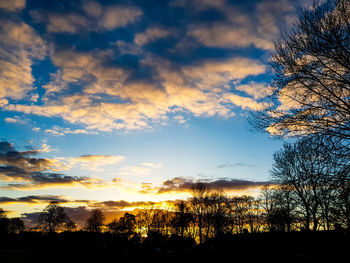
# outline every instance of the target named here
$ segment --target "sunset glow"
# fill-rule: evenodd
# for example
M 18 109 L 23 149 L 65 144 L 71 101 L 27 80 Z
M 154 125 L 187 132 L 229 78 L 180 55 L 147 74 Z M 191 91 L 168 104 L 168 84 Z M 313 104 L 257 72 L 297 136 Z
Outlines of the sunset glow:
M 258 195 L 260 187 L 269 183 L 268 175 L 272 160 L 272 154 L 283 144 L 266 135 L 252 132 L 247 120 L 250 112 L 259 108 L 268 94 L 272 74 L 269 63 L 274 46 L 273 41 L 283 28 L 288 28 L 296 18 L 297 5 L 308 6 L 313 1 L 265 0 L 260 1 L 198 0 L 149 1 L 92 1 L 0 0 L 0 206 L 12 217 L 21 217 L 30 225 L 39 212 L 52 201 L 59 201 L 73 220 L 82 225 L 91 209 L 98 208 L 104 211 L 107 221 L 138 208 L 153 206 L 168 207 L 175 201 L 188 198 L 191 184 L 203 181 L 210 189 L 223 191 L 229 195 Z M 281 107 L 288 107 L 288 101 L 281 100 Z

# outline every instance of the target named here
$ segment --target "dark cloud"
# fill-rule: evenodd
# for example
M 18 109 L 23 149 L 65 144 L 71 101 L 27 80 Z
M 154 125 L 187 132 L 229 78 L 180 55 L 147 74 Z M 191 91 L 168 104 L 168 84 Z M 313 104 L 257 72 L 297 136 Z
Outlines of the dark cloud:
M 28 196 L 15 198 L 7 197 L 0 197 L 0 204 L 19 203 L 26 203 L 33 204 L 48 203 L 54 201 L 56 202 L 63 203 L 69 202 L 70 201 L 66 199 L 61 197 L 62 196 L 48 195 L 32 195 Z
M 0 180 L 7 182 L 16 182 L 14 183 L 9 183 L 0 187 L 0 189 L 14 190 L 31 189 L 54 186 L 79 184 L 88 187 L 98 182 L 92 180 L 88 177 L 70 176 L 54 171 L 64 168 L 65 165 L 56 160 L 44 158 L 35 158 L 34 156 L 41 152 L 38 150 L 16 151 L 13 144 L 4 141 L 0 143 Z
M 243 190 L 251 188 L 258 188 L 271 183 L 264 181 L 255 181 L 236 179 L 225 179 L 227 178 L 222 179 L 207 181 L 196 181 L 191 179 L 185 178 L 177 177 L 170 180 L 165 181 L 159 189 L 158 187 L 158 193 L 177 192 L 190 191 L 191 187 L 196 183 L 201 183 L 205 185 L 208 189 L 213 190 L 224 190 L 228 191 L 237 190 Z M 147 189 L 150 191 L 155 189 Z
M 142 201 L 130 202 L 123 200 L 119 200 L 121 201 L 105 201 L 99 202 L 94 204 L 94 206 L 99 207 L 103 207 L 106 209 L 121 209 L 133 207 L 148 206 L 152 206 L 156 204 L 156 202 L 148 201 Z

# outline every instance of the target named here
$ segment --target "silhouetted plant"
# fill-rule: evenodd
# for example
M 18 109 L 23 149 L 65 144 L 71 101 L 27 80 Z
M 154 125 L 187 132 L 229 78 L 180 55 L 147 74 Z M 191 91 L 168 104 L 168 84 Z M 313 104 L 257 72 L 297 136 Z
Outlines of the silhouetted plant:
M 266 131 L 278 136 L 299 136 L 305 134 L 322 134 L 347 140 L 350 139 L 350 29 L 350 0 L 345 0 L 321 1 L 310 9 L 301 10 L 297 21 L 290 30 L 286 30 L 275 44 L 275 52 L 273 56 L 272 65 L 275 75 L 272 84 L 272 94 L 266 102 L 266 106 L 250 119 L 253 126 L 259 130 Z
M 25 230 L 25 225 L 22 219 L 18 217 L 14 217 L 16 218 L 11 218 L 9 219 L 8 232 L 11 233 L 17 233 L 17 234 Z
M 97 233 L 101 232 L 103 224 L 103 222 L 105 219 L 105 217 L 103 213 L 100 209 L 95 209 L 91 211 L 91 215 L 90 216 L 87 220 L 86 222 L 85 229 L 90 232 L 93 232 Z
M 302 217 L 305 229 L 312 228 L 315 232 L 321 223 L 325 229 L 330 229 L 332 224 L 331 210 L 339 206 L 335 203 L 345 182 L 340 183 L 339 178 L 345 171 L 348 175 L 349 166 L 347 157 L 335 156 L 331 154 L 330 145 L 327 144 L 328 139 L 323 137 L 313 137 L 299 140 L 294 143 L 284 144 L 283 149 L 274 154 L 274 161 L 271 173 L 272 180 L 278 185 L 286 187 L 292 191 L 299 205 L 295 208 L 297 213 Z M 290 203 L 285 200 L 281 201 L 284 207 Z M 289 193 L 284 190 L 284 194 Z
M 49 205 L 45 207 L 41 214 L 39 216 L 39 225 L 44 231 L 53 232 L 57 231 L 58 230 L 68 222 L 71 221 L 67 214 L 65 213 L 64 209 L 60 206 L 58 202 L 54 201 L 49 203 Z

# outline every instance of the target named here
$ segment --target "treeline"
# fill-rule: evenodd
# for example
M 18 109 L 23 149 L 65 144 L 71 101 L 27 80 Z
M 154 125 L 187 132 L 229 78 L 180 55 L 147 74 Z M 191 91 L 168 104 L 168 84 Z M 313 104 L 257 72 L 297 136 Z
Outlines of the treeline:
M 225 235 L 241 234 L 246 233 L 333 230 L 350 229 L 350 177 L 349 148 L 339 141 L 325 137 L 314 136 L 300 139 L 292 143 L 286 143 L 281 150 L 277 151 L 273 157 L 273 164 L 270 174 L 270 183 L 265 186 L 258 197 L 246 196 L 229 196 L 222 191 L 212 190 L 204 183 L 194 183 L 190 190 L 192 196 L 186 200 L 178 201 L 168 209 L 162 209 L 155 207 L 144 208 L 129 212 L 111 222 L 106 222 L 103 211 L 98 209 L 92 210 L 90 216 L 81 230 L 89 232 L 109 232 L 114 235 L 141 240 L 145 237 L 156 234 L 164 236 L 177 236 L 194 240 L 198 243 Z M 77 225 L 69 218 L 64 209 L 58 202 L 52 202 L 41 213 L 38 220 L 38 229 L 43 232 L 76 231 Z M 4 211 L 0 209 L 0 221 L 1 233 L 17 233 L 24 230 L 23 221 L 19 218 L 7 218 Z

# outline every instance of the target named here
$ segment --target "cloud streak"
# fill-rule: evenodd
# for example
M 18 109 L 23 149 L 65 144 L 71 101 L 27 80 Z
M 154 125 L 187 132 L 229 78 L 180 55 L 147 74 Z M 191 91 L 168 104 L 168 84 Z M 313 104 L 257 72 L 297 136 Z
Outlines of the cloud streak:
M 24 151 L 16 151 L 14 145 L 3 140 L 0 144 L 0 180 L 7 184 L 0 186 L 0 189 L 7 190 L 33 190 L 49 188 L 76 187 L 94 188 L 109 187 L 114 186 L 114 182 L 107 182 L 99 178 L 93 178 L 85 176 L 77 176 L 65 175 L 60 171 L 69 170 L 75 165 L 77 165 L 84 169 L 95 171 L 102 171 L 101 167 L 108 165 L 115 164 L 124 160 L 124 156 L 98 155 L 84 155 L 68 159 L 68 163 L 58 159 L 40 158 L 35 158 L 34 156 L 48 149 L 46 144 L 44 149 L 38 150 L 31 149 Z
M 146 194 L 154 193 L 161 194 L 177 193 L 190 192 L 193 185 L 197 183 L 201 183 L 206 186 L 209 190 L 228 191 L 242 191 L 252 189 L 258 189 L 265 185 L 269 185 L 271 183 L 267 181 L 254 181 L 239 179 L 232 179 L 226 178 L 214 180 L 200 181 L 202 180 L 195 180 L 188 178 L 176 177 L 165 181 L 159 186 L 148 185 L 144 185 L 143 189 L 139 192 Z

